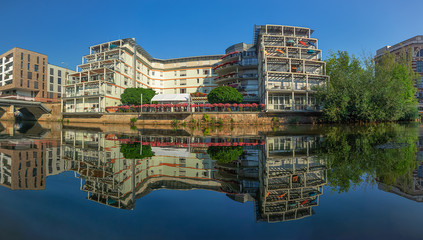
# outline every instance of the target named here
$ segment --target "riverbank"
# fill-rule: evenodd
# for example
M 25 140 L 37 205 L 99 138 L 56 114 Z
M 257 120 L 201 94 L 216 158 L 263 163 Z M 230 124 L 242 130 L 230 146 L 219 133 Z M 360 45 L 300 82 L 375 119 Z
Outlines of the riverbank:
M 317 124 L 321 113 L 317 112 L 217 112 L 197 113 L 181 112 L 177 113 L 155 112 L 150 112 L 139 115 L 136 113 L 106 113 L 102 114 L 98 113 L 67 114 L 63 114 L 63 123 L 91 123 L 114 124 L 152 125 L 200 125 L 204 126 L 211 125 L 276 125 L 297 123 L 306 124 Z

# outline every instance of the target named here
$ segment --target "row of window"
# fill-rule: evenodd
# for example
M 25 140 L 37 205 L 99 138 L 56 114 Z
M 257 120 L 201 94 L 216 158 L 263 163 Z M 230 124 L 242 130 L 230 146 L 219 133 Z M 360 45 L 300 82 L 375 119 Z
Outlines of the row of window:
M 187 70 L 180 70 L 178 71 L 174 71 L 174 76 L 180 76 L 182 77 L 187 76 Z M 204 75 L 209 75 L 210 73 L 210 69 L 203 69 L 201 73 Z M 155 71 L 151 71 L 151 73 L 149 69 L 147 69 L 147 75 L 156 76 L 156 72 Z M 200 69 L 196 69 L 197 75 L 200 75 Z M 163 72 L 158 72 L 160 73 L 160 77 L 163 77 Z
M 31 55 L 29 54 L 28 53 L 27 58 L 28 62 L 32 61 L 31 60 Z M 40 59 L 38 55 L 36 58 L 37 65 L 38 64 L 39 64 Z M 24 59 L 24 53 L 21 53 L 21 61 L 25 60 Z M 43 65 L 45 65 L 45 58 L 43 58 Z

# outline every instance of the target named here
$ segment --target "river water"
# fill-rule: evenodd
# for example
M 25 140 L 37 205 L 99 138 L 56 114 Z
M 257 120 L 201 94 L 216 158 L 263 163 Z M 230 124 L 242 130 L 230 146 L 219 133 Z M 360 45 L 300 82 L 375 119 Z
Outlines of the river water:
M 96 126 L 1 122 L 0 127 L 0 230 L 3 239 L 252 239 L 423 239 L 421 228 L 423 221 L 423 130 L 418 124 L 388 124 L 357 126 L 322 126 L 300 125 L 245 131 L 236 128 L 208 129 L 137 128 L 126 126 L 102 125 Z

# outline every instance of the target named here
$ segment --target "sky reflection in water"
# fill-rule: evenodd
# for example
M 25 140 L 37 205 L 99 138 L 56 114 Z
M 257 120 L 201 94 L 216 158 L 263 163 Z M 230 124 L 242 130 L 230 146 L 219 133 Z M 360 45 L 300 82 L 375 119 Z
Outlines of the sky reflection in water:
M 340 126 L 322 127 L 289 127 L 285 130 L 264 132 L 259 135 L 227 138 L 194 136 L 183 130 L 143 130 L 121 134 L 76 128 L 22 124 L 13 126 L 3 123 L 0 134 L 1 170 L 0 227 L 2 235 L 17 239 L 39 238 L 50 239 L 112 239 L 128 237 L 163 239 L 199 238 L 204 239 L 247 239 L 268 237 L 293 239 L 320 238 L 354 239 L 395 238 L 420 239 L 420 220 L 423 213 L 421 203 L 423 194 L 420 155 L 420 129 L 418 125 L 386 125 L 359 127 Z

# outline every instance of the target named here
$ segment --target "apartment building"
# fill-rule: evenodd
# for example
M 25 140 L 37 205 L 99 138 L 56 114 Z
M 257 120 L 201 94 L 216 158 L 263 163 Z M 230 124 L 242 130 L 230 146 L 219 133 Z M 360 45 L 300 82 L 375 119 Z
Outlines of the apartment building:
M 389 52 L 395 55 L 399 55 L 404 52 L 407 56 L 411 55 L 412 65 L 413 70 L 418 74 L 415 84 L 416 89 L 417 87 L 416 97 L 419 102 L 419 108 L 421 112 L 423 109 L 423 35 L 418 35 L 416 36 L 396 44 L 392 46 L 386 46 L 381 48 L 376 51 L 376 59 L 380 57 L 387 52 Z
M 46 82 L 47 92 L 47 97 L 51 99 L 60 99 L 61 97 L 62 89 L 61 89 L 63 85 L 64 85 L 68 75 L 73 73 L 74 75 L 75 71 L 62 67 L 51 64 L 48 64 L 48 82 Z M 69 78 L 72 79 L 74 78 Z
M 0 55 L 0 98 L 48 102 L 56 102 L 60 96 L 61 87 L 57 77 L 51 74 L 48 69 L 59 68 L 65 72 L 63 68 L 49 64 L 47 55 L 16 47 Z M 66 70 L 70 73 L 75 72 L 70 70 Z
M 212 72 L 212 66 L 220 60 L 221 55 L 199 56 L 164 60 L 154 58 L 149 54 L 140 46 L 136 42 L 134 38 L 128 38 L 104 43 L 90 47 L 88 55 L 83 56 L 82 64 L 78 66 L 80 71 L 70 74 L 62 95 L 63 112 L 104 112 L 107 106 L 115 106 L 120 104 L 120 96 L 126 88 L 140 87 L 153 89 L 159 94 L 168 94 L 191 93 L 197 92 L 208 93 L 217 86 L 214 82 L 214 76 Z
M 224 56 L 221 57 L 221 61 L 212 70 L 219 76 L 215 78 L 215 83 L 221 86 L 228 86 L 233 87 L 243 94 L 243 102 L 254 102 L 258 103 L 260 100 L 258 93 L 258 69 L 257 52 L 256 47 L 252 44 L 238 43 L 227 48 Z
M 43 54 L 19 48 L 14 48 L 0 55 L 0 97 L 5 98 L 27 100 L 42 99 L 47 98 L 47 91 L 43 86 L 47 78 L 47 73 L 46 71 L 48 63 L 48 56 Z
M 217 74 L 216 83 L 237 88 L 244 96 L 244 102 L 257 102 L 266 104 L 266 111 L 314 111 L 319 110 L 313 95 L 316 87 L 324 86 L 330 78 L 325 75 L 326 69 L 325 62 L 322 61 L 322 51 L 318 49 L 318 39 L 310 37 L 313 31 L 308 28 L 277 25 L 255 25 L 254 30 L 253 44 L 240 43 L 229 47 L 219 63 L 215 65 L 214 69 Z
M 259 79 L 259 93 L 262 103 L 266 104 L 267 111 L 310 111 L 319 110 L 314 96 L 315 88 L 324 86 L 330 78 L 326 75 L 326 66 L 324 61 L 322 61 L 322 52 L 318 47 L 318 39 L 310 37 L 313 31 L 308 28 L 288 26 L 272 25 L 255 26 L 254 33 L 254 40 L 253 44 L 257 46 Z

